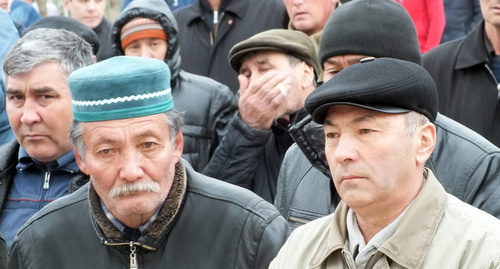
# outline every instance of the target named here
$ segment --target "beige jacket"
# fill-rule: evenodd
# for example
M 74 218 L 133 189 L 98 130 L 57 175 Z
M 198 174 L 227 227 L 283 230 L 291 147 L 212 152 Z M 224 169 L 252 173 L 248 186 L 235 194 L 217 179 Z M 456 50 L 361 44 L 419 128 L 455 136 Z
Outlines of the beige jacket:
M 380 247 L 378 251 L 370 258 L 366 268 L 425 268 L 429 269 L 454 268 L 474 269 L 487 268 L 500 268 L 500 221 L 492 216 L 461 201 L 451 195 L 447 194 L 430 170 L 426 169 L 425 173 L 427 178 L 422 189 L 402 219 L 394 235 Z M 316 220 L 298 228 L 294 231 L 271 264 L 270 268 L 302 269 L 309 268 L 357 268 L 346 244 L 347 233 L 346 218 L 348 208 L 346 204 L 341 202 L 333 214 Z

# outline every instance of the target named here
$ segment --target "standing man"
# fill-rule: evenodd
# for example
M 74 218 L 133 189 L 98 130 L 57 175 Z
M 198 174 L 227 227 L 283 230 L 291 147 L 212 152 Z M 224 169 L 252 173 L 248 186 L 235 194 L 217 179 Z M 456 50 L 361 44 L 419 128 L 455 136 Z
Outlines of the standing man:
M 318 76 L 319 65 L 313 42 L 302 32 L 293 30 L 275 29 L 260 33 L 235 45 L 230 51 L 229 60 L 234 70 L 239 72 L 238 80 L 240 84 L 239 113 L 233 117 L 226 135 L 215 152 L 209 164 L 204 170 L 204 174 L 250 189 L 268 201 L 272 203 L 276 194 L 276 184 L 280 166 L 286 151 L 293 142 L 288 132 L 288 127 L 302 119 L 305 115 L 303 108 L 305 99 L 315 88 L 315 81 Z
M 288 235 L 288 225 L 273 206 L 248 191 L 199 174 L 181 159 L 183 143 L 181 115 L 175 110 L 170 89 L 170 74 L 168 66 L 162 61 L 150 58 L 119 56 L 74 72 L 69 79 L 73 103 L 74 122 L 70 131 L 79 165 L 84 173 L 89 175 L 90 183 L 76 192 L 47 206 L 20 231 L 11 252 L 9 268 L 198 268 L 266 268 Z
M 184 112 L 183 138 L 184 136 L 183 158 L 189 162 L 195 170 L 201 172 L 207 164 L 226 132 L 229 122 L 237 110 L 237 100 L 228 87 L 209 78 L 190 73 L 181 69 L 180 47 L 176 20 L 164 0 L 135 0 L 123 11 L 114 23 L 113 38 L 113 44 L 118 55 L 122 55 L 154 58 L 164 61 L 168 64 L 171 71 L 171 80 L 172 94 L 176 109 Z
M 333 214 L 302 226 L 294 231 L 269 268 L 483 268 L 500 268 L 500 220 L 449 195 L 428 168 L 424 167 L 436 144 L 436 129 L 433 123 L 437 115 L 437 93 L 432 77 L 418 64 L 390 58 L 373 59 L 346 68 L 311 94 L 306 101 L 306 108 L 316 122 L 324 125 L 325 151 L 335 186 L 342 200 Z M 444 248 L 453 250 L 443 255 Z
M 71 108 L 71 97 L 67 81 L 68 76 L 75 70 L 95 62 L 91 46 L 75 34 L 68 31 L 42 28 L 30 31 L 14 45 L 4 59 L 3 68 L 6 78 L 6 109 L 10 124 L 17 139 L 0 148 L 0 231 L 4 236 L 9 246 L 20 227 L 32 216 L 43 207 L 56 199 L 74 191 L 87 182 L 77 165 L 68 134 L 72 119 Z
M 500 13 L 498 13 L 498 2 L 491 0 L 480 0 L 481 11 L 484 19 L 474 30 L 461 39 L 443 44 L 423 55 L 424 66 L 435 80 L 438 91 L 439 101 L 439 109 L 441 113 L 461 123 L 482 135 L 496 145 L 500 147 L 500 101 L 499 97 L 500 67 Z
M 227 86 L 235 93 L 239 90 L 238 80 L 227 60 L 230 49 L 237 43 L 265 30 L 282 28 L 285 20 L 285 11 L 283 0 L 198 0 L 184 8 L 176 10 L 174 14 L 179 26 L 179 37 L 181 49 L 182 67 L 186 71 L 211 78 Z
M 100 47 L 99 51 L 96 56 L 98 61 L 101 61 L 111 57 L 114 55 L 111 39 L 112 29 L 112 24 L 104 16 L 106 5 L 106 0 L 64 0 L 63 2 L 64 6 L 69 12 L 72 18 L 84 24 L 94 30 L 99 39 Z
M 308 0 L 283 0 L 290 20 L 289 25 L 290 29 L 302 31 L 313 39 L 318 46 L 322 31 L 328 19 L 333 12 L 340 1 L 336 0 L 316 0 L 312 1 Z

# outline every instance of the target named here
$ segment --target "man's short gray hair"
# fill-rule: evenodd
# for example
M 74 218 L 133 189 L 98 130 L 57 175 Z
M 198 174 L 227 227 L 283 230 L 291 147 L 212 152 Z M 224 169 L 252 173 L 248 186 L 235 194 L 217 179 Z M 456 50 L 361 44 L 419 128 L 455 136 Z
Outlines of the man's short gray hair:
M 430 121 L 425 115 L 424 115 L 414 111 L 411 111 L 405 114 L 404 113 L 405 118 L 406 130 L 409 137 L 412 137 L 418 127 L 431 122 Z
M 83 139 L 83 129 L 85 122 L 81 122 L 73 120 L 70 130 L 70 137 L 74 147 L 75 147 L 78 152 L 79 156 L 82 160 L 85 160 L 84 155 L 85 157 L 85 147 Z M 183 125 L 183 113 L 173 109 L 164 113 L 167 123 L 170 128 L 170 137 L 171 143 L 175 145 L 176 135 L 181 129 Z
M 5 57 L 3 65 L 3 70 L 6 76 L 22 75 L 29 72 L 38 65 L 48 62 L 59 62 L 63 71 L 68 75 L 80 68 L 94 63 L 94 58 L 91 45 L 74 33 L 60 29 L 55 29 L 41 28 L 30 31 L 13 46 Z

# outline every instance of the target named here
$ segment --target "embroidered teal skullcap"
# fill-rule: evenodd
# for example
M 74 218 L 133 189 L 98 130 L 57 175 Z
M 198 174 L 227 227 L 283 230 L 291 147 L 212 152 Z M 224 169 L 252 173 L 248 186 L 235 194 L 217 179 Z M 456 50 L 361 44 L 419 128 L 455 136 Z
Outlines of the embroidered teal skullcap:
M 171 73 L 167 64 L 163 61 L 150 58 L 123 56 L 117 56 L 106 60 L 74 71 L 67 79 L 72 97 L 73 116 L 76 121 L 89 122 L 113 120 L 145 116 L 163 113 L 173 108 L 173 101 L 170 86 Z

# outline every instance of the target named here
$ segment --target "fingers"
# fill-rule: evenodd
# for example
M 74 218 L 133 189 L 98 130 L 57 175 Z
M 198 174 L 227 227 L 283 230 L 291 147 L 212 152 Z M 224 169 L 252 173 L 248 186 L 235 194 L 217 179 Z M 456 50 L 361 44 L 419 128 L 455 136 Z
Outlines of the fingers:
M 270 71 L 254 80 L 249 80 L 248 78 L 241 75 L 238 77 L 240 84 L 241 95 L 256 96 L 260 98 L 271 99 L 275 97 L 280 94 L 286 96 L 290 90 L 291 78 L 288 77 L 287 73 L 283 72 Z

